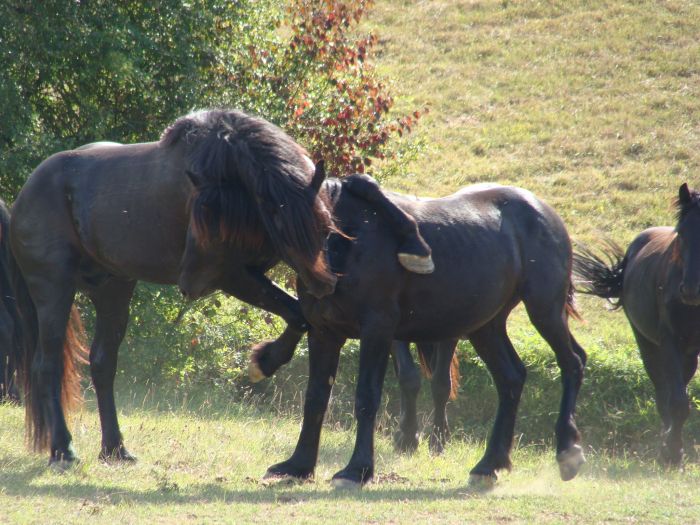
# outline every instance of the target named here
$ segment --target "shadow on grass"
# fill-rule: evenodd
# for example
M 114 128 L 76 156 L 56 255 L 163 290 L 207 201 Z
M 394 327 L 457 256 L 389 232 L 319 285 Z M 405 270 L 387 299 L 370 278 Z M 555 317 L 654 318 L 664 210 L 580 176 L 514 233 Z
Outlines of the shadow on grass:
M 33 460 L 27 461 L 27 457 L 4 455 L 0 460 L 4 467 L 0 475 L 0 494 L 20 498 L 37 497 L 51 497 L 75 501 L 76 506 L 91 502 L 111 504 L 129 503 L 155 505 L 222 503 L 271 504 L 346 500 L 399 502 L 406 500 L 460 500 L 489 497 L 510 497 L 513 488 L 518 489 L 524 480 L 507 479 L 497 483 L 493 490 L 476 488 L 465 485 L 455 487 L 450 479 L 426 480 L 443 486 L 425 488 L 417 487 L 408 479 L 393 473 L 378 473 L 380 482 L 374 483 L 367 490 L 327 490 L 329 484 L 326 479 L 309 482 L 275 483 L 267 484 L 258 479 L 246 478 L 235 483 L 249 485 L 243 488 L 231 488 L 227 486 L 232 480 L 196 483 L 182 487 L 168 478 L 152 478 L 144 489 L 136 489 L 109 483 L 108 473 L 105 473 L 105 483 L 86 481 L 80 467 L 66 473 L 47 473 L 49 469 L 43 461 Z M 629 482 L 646 481 L 663 481 L 669 477 L 669 472 L 657 465 L 634 462 L 619 464 L 609 462 L 584 469 L 581 477 L 586 480 Z M 560 483 L 549 468 L 536 467 L 533 471 L 533 481 Z M 672 471 L 670 477 L 676 481 L 687 478 L 682 474 Z M 698 478 L 697 471 L 686 479 L 690 482 Z M 119 466 L 114 469 L 129 469 L 129 466 Z

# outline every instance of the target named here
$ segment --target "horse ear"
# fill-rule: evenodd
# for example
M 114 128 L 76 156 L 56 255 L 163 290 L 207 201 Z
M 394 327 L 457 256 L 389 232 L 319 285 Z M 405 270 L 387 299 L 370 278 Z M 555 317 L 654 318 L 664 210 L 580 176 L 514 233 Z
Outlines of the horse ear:
M 195 188 L 200 188 L 202 184 L 202 179 L 200 175 L 192 171 L 188 170 L 186 170 L 186 174 Z
M 678 200 L 680 204 L 684 205 L 691 204 L 692 200 L 691 194 L 689 189 L 687 183 L 684 182 L 679 189 L 679 195 Z
M 315 172 L 313 178 L 311 182 L 311 187 L 314 193 L 318 193 L 319 190 L 326 177 L 325 168 L 325 164 L 324 160 L 319 160 L 315 166 Z

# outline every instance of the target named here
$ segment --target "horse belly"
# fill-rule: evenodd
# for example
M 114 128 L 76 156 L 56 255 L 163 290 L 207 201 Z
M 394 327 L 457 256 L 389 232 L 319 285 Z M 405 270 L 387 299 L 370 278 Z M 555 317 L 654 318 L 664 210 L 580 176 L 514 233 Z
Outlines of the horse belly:
M 183 253 L 188 221 L 187 208 L 188 188 L 185 177 L 161 172 L 158 168 L 147 163 L 139 166 L 143 173 L 139 176 L 133 176 L 133 170 L 120 169 L 117 165 L 115 174 L 91 178 L 73 186 L 72 201 L 73 220 L 84 248 L 93 262 L 103 267 L 113 274 L 127 278 L 167 284 L 177 282 L 180 261 Z
M 459 266 L 435 276 L 433 279 L 417 276 L 409 278 L 412 282 L 406 289 L 400 300 L 401 318 L 398 330 L 400 338 L 408 340 L 432 341 L 455 337 L 466 337 L 483 326 L 505 309 L 510 309 L 519 301 L 517 273 L 518 263 L 511 257 L 504 257 L 502 253 L 500 258 L 487 259 L 489 264 Z

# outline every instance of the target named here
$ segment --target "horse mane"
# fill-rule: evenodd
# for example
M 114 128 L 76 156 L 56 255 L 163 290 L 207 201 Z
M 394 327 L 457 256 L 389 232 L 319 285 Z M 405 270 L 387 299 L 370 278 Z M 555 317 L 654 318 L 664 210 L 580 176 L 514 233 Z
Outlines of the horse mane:
M 698 208 L 700 204 L 700 192 L 695 190 L 689 189 L 690 198 L 689 202 L 682 201 L 678 196 L 673 200 L 673 204 L 676 209 L 676 218 L 677 222 L 681 222 L 693 209 Z
M 162 134 L 161 143 L 165 148 L 185 143 L 188 159 L 188 168 L 198 179 L 199 183 L 191 201 L 196 234 L 201 242 L 217 238 L 246 247 L 257 248 L 268 238 L 282 256 L 289 262 L 289 253 L 296 253 L 317 271 L 329 273 L 327 266 L 318 256 L 321 251 L 324 233 L 336 227 L 323 199 L 314 197 L 308 189 L 314 171 L 306 151 L 277 126 L 263 119 L 235 110 L 206 110 L 192 113 L 177 120 Z

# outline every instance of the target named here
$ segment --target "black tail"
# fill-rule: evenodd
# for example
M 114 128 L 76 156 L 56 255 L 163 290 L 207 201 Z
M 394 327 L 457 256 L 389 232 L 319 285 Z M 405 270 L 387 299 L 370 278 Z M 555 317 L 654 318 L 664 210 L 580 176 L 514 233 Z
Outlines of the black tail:
M 624 252 L 620 246 L 608 240 L 604 250 L 600 256 L 587 247 L 579 245 L 573 256 L 573 273 L 576 278 L 578 291 L 607 299 L 617 308 L 621 307 L 621 299 L 623 288 L 624 273 L 627 262 Z
M 10 251 L 8 234 L 9 226 L 9 212 L 4 204 L 0 199 L 0 307 L 3 311 L 1 325 L 3 346 L 0 350 L 0 357 L 3 361 L 4 374 L 0 379 L 0 398 L 6 398 L 18 401 L 18 396 L 15 373 L 20 375 L 23 348 L 21 322 L 12 286 L 12 267 L 13 259 Z

